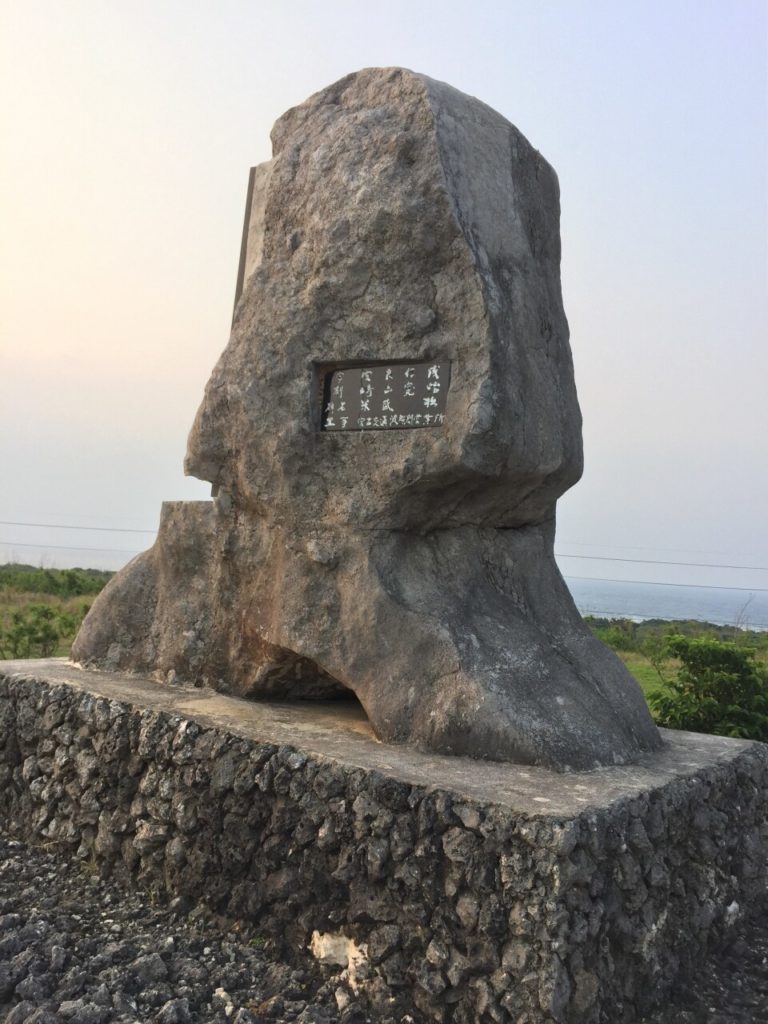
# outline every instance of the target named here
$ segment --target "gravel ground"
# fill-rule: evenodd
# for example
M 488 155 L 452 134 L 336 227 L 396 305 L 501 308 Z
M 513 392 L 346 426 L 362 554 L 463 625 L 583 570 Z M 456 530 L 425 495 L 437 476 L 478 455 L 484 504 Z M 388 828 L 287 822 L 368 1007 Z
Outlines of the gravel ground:
M 55 850 L 27 846 L 0 833 L 0 1020 L 7 1024 L 106 1024 L 110 1022 L 154 1022 L 158 1024 L 261 1024 L 265 1022 L 294 1022 L 298 1024 L 367 1024 L 369 1018 L 354 1002 L 338 976 L 322 970 L 310 956 L 286 964 L 270 942 L 197 910 L 190 912 L 179 900 L 164 906 L 149 893 L 125 889 L 88 871 L 87 866 L 68 860 Z
M 7 1024 L 106 1024 L 110 1022 L 153 1022 L 157 1024 L 288 1024 L 367 1024 L 371 1020 L 358 1006 L 338 975 L 329 974 L 308 957 L 287 963 L 270 942 L 177 902 L 165 906 L 146 892 L 130 891 L 90 873 L 84 865 L 69 861 L 56 850 L 25 846 L 0 832 L 0 1020 Z M 703 966 L 697 978 L 677 992 L 674 1004 L 644 1024 L 768 1024 L 768 907 L 765 903 L 741 924 L 728 950 Z M 377 1024 L 416 1024 L 410 1016 Z
M 661 1012 L 641 1024 L 768 1024 L 768 899 L 763 899 L 752 911 L 748 918 L 737 925 L 727 949 L 720 951 L 701 966 L 696 975 L 674 993 L 674 1000 Z

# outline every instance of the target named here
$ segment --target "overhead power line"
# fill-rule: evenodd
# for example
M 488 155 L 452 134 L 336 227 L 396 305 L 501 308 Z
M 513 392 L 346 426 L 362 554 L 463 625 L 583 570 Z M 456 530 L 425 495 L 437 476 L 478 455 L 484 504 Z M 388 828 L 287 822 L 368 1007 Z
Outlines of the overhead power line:
M 122 554 L 139 554 L 138 550 L 116 549 L 66 546 L 46 544 L 36 544 L 4 540 L 0 538 L 0 544 L 12 549 L 16 547 L 29 547 L 39 549 L 48 550 L 48 549 L 87 552 L 117 553 Z
M 678 583 L 658 581 L 644 581 L 620 579 L 571 576 L 563 574 L 565 579 L 589 582 L 626 584 L 645 586 L 658 586 L 699 589 L 738 591 L 756 593 L 768 592 L 768 588 L 712 585 L 689 583 Z M 29 547 L 46 550 L 59 550 L 128 554 L 139 554 L 137 549 L 111 549 L 96 547 L 86 547 L 68 546 L 9 541 L 0 538 L 0 544 L 9 548 L 20 547 Z
M 635 559 L 619 557 L 570 554 L 555 551 L 557 557 L 639 564 L 666 565 L 673 566 L 751 570 L 756 571 L 768 571 L 768 567 L 723 564 L 719 563 L 698 563 L 643 559 Z
M 677 622 L 702 621 L 704 620 L 694 620 L 681 616 L 667 616 L 651 615 L 646 612 L 610 611 L 593 611 L 585 609 L 580 609 L 580 614 L 598 619 L 605 618 L 640 619 L 640 620 L 659 619 L 665 622 Z M 754 623 L 735 620 L 721 621 L 712 625 L 721 625 L 736 626 L 746 630 L 755 630 L 768 629 L 768 623 Z
M 741 592 L 761 593 L 768 592 L 768 588 L 729 587 L 699 584 L 669 583 L 650 581 L 623 580 L 589 577 L 568 576 L 564 575 L 564 579 L 587 582 L 629 584 L 699 589 L 743 591 Z M 21 547 L 87 552 L 97 552 L 109 554 L 139 554 L 137 550 L 82 547 L 4 541 L 0 537 L 0 544 L 10 548 Z M 630 612 L 591 612 L 584 609 L 581 614 L 608 617 L 612 616 L 646 618 L 650 617 L 646 613 Z M 745 628 L 768 629 L 768 624 L 750 624 Z M 122 530 L 122 532 L 154 533 L 156 531 Z M 741 626 L 742 622 L 728 621 L 725 625 Z M 661 564 L 682 565 L 695 563 L 671 563 L 661 562 L 652 564 Z M 83 527 L 79 529 L 102 529 L 94 527 Z M 617 559 L 615 561 L 641 561 Z M 597 558 L 599 556 L 580 556 Z M 36 525 L 34 524 L 16 524 L 20 525 Z M 683 618 L 678 621 L 688 621 Z
M 768 566 L 737 565 L 718 563 L 701 563 L 654 559 L 638 559 L 609 556 L 600 556 L 555 552 L 557 557 L 634 564 L 660 565 L 680 567 L 715 568 L 735 570 L 760 571 L 768 572 Z M 66 524 L 46 523 L 36 523 L 17 521 L 0 521 L 0 525 L 7 525 L 36 528 L 59 529 L 86 531 L 129 533 L 153 535 L 157 533 L 157 529 L 145 529 L 99 526 L 78 526 Z M 74 548 L 70 550 L 103 550 L 94 548 L 89 549 Z M 19 543 L 19 546 L 39 546 L 26 544 Z M 55 544 L 46 546 L 57 547 Z
M 730 551 L 726 552 L 720 551 L 714 552 L 710 549 L 689 549 L 678 546 L 668 549 L 662 548 L 657 545 L 641 545 L 601 543 L 597 545 L 593 542 L 581 542 L 573 540 L 568 540 L 560 535 L 559 541 L 567 546 L 594 547 L 599 546 L 603 548 L 626 551 L 627 550 L 661 552 L 673 552 L 678 553 L 682 551 L 695 554 L 715 554 L 730 558 L 735 557 L 752 558 L 751 554 Z
M 755 593 L 768 592 L 768 588 L 748 587 L 725 586 L 685 583 L 629 580 L 623 579 L 593 578 L 564 575 L 564 579 L 603 583 L 615 583 L 647 586 L 679 587 L 697 589 L 707 589 L 737 591 Z
M 0 525 L 6 525 L 27 527 L 91 531 L 110 532 L 133 533 L 154 534 L 158 530 L 150 530 L 110 527 L 88 526 L 78 526 L 63 524 L 37 523 L 33 523 L 9 521 L 0 521 Z

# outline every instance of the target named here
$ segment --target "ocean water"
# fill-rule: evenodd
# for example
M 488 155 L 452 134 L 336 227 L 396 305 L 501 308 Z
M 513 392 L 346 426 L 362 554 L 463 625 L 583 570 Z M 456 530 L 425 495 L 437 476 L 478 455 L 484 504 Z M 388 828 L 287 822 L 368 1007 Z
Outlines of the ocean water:
M 720 625 L 733 625 L 756 630 L 768 630 L 768 593 L 759 590 L 716 588 L 703 588 L 694 586 L 589 580 L 566 576 L 565 580 L 580 612 L 604 617 L 640 620 L 650 618 L 704 621 Z

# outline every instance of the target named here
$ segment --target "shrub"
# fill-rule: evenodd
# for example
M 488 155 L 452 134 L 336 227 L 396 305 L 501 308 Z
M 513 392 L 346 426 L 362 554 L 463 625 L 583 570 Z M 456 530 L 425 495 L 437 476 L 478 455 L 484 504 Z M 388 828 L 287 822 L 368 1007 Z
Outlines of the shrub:
M 19 658 L 28 658 L 34 656 L 49 657 L 56 651 L 60 640 L 73 635 L 79 620 L 74 616 L 45 604 L 31 604 L 12 613 L 10 629 L 0 630 L 0 657 Z
M 0 565 L 0 589 L 6 589 L 20 592 L 46 594 L 62 598 L 98 594 L 113 574 L 107 571 L 85 569 L 46 569 L 14 564 Z
M 639 649 L 642 655 L 647 658 L 662 683 L 666 685 L 668 681 L 665 675 L 667 664 L 671 654 L 668 642 L 670 634 L 663 634 L 658 630 L 648 630 L 639 645 Z
M 637 624 L 628 619 L 607 619 L 585 616 L 585 620 L 597 637 L 608 646 L 617 651 L 627 652 L 637 650 L 637 639 L 636 632 Z
M 734 643 L 708 638 L 694 639 L 675 634 L 667 639 L 667 648 L 671 656 L 679 658 L 681 665 L 676 678 L 668 682 L 666 690 L 651 694 L 649 701 L 658 724 L 672 728 L 768 741 L 768 673 L 755 662 L 754 652 Z

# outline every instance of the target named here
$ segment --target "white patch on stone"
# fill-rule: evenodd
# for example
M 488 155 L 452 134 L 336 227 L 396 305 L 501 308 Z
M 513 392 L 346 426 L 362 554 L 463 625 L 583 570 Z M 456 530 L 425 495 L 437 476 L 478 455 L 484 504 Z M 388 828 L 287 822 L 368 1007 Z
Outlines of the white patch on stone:
M 222 1005 L 226 1016 L 231 1017 L 234 1011 L 234 1004 L 230 996 L 224 988 L 220 987 L 214 991 L 214 1001 L 215 1001 Z
M 657 919 L 646 931 L 642 938 L 641 947 L 642 955 L 645 960 L 649 960 L 651 956 L 651 948 L 654 944 L 659 933 L 665 924 L 668 914 L 667 908 L 664 908 Z
M 734 900 L 725 910 L 724 918 L 727 926 L 731 927 L 741 914 L 741 909 L 739 903 Z
M 340 987 L 336 989 L 334 995 L 339 1011 L 342 1012 L 348 1006 L 351 1001 L 351 998 L 347 990 L 340 986 Z
M 342 933 L 321 933 L 315 929 L 312 935 L 309 948 L 313 956 L 325 965 L 344 967 L 346 976 L 345 980 L 355 992 L 358 986 L 357 974 L 361 967 L 367 963 L 367 949 L 365 945 L 359 945 Z

